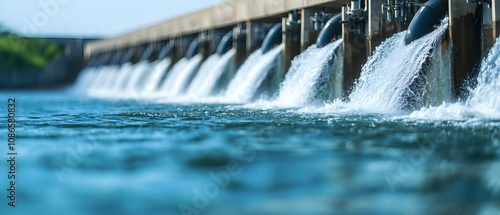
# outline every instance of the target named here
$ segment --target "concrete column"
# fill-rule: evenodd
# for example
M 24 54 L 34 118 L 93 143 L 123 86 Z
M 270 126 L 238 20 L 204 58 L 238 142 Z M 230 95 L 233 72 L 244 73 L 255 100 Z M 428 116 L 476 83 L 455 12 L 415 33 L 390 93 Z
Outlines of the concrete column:
M 362 66 L 367 60 L 367 42 L 365 36 L 361 34 L 356 27 L 347 23 L 343 25 L 343 64 L 342 97 L 346 100 L 353 89 L 355 81 L 359 78 L 361 72 Z M 349 20 L 344 6 L 342 9 L 342 20 L 344 21 Z
M 176 44 L 176 39 L 174 38 L 168 38 L 169 43 L 171 51 L 170 49 L 170 51 L 168 55 L 168 58 L 172 61 L 171 65 L 175 64 L 176 63 L 178 59 L 176 59 L 176 53 L 177 49 Z
M 369 0 L 368 3 L 368 55 L 372 55 L 375 50 L 375 48 L 381 44 L 381 42 L 392 36 L 396 33 L 406 29 L 403 24 L 402 19 L 396 20 L 392 20 L 391 22 L 387 21 L 386 15 L 382 14 L 381 7 L 382 3 L 387 3 L 387 0 Z
M 314 15 L 314 11 L 310 9 L 302 9 L 301 12 L 302 13 L 301 20 L 301 33 L 300 37 L 301 39 L 300 41 L 301 51 L 303 51 L 316 42 L 319 32 L 315 30 L 314 29 L 313 25 L 311 24 L 310 17 Z
M 299 55 L 301 51 L 301 42 L 300 44 L 301 39 L 300 36 L 301 34 L 299 25 L 295 26 L 291 25 L 292 26 L 287 26 L 287 18 L 282 18 L 282 29 L 286 32 L 283 34 L 283 38 L 282 40 L 284 45 L 283 54 L 283 59 L 284 63 L 283 70 L 283 75 L 287 72 L 291 65 L 291 62 L 295 56 Z
M 174 64 L 181 59 L 185 57 L 187 50 L 188 47 L 190 43 L 194 38 L 194 36 L 181 36 L 183 37 L 178 37 L 171 39 L 171 41 L 173 44 L 173 48 L 170 54 L 171 60 L 172 58 L 172 63 Z
M 482 6 L 482 10 L 483 14 L 482 19 L 482 32 L 483 44 L 482 46 L 483 56 L 487 56 L 488 53 L 491 47 L 494 45 L 495 39 L 493 32 L 493 24 L 492 9 L 487 6 L 489 5 L 485 4 L 481 4 Z
M 199 55 L 200 53 L 202 57 L 202 61 L 206 60 L 210 55 L 214 53 L 214 52 L 212 49 L 214 41 L 213 36 L 214 31 L 212 30 L 208 30 L 200 32 L 198 39 L 199 37 Z
M 158 40 L 151 42 L 151 44 L 153 47 L 153 52 L 149 59 L 150 62 L 156 61 L 158 59 L 158 55 L 161 49 L 162 45 L 162 41 L 158 39 Z
M 170 41 L 172 48 L 171 53 L 170 51 L 169 55 L 170 60 L 171 58 L 172 64 L 174 64 L 180 60 L 180 55 L 178 52 L 180 51 L 181 47 L 181 39 L 179 38 L 171 38 Z
M 262 40 L 263 39 L 259 38 L 259 32 L 263 30 L 261 24 L 256 22 L 251 21 L 247 21 L 246 24 L 247 29 L 246 34 L 246 47 L 247 53 L 251 53 L 259 48 L 262 44 Z
M 161 42 L 158 40 L 154 41 L 151 41 L 149 45 L 150 46 L 152 50 L 151 49 L 151 54 L 148 59 L 149 62 L 152 62 L 156 60 L 158 55 L 160 44 Z
M 500 1 L 496 0 L 493 0 L 492 2 L 492 6 L 493 30 L 493 35 L 495 39 L 499 37 L 500 35 Z
M 466 3 L 466 0 L 455 0 L 453 1 L 449 1 L 450 33 L 450 39 L 453 47 L 451 55 L 452 81 L 452 92 L 454 97 L 465 99 L 466 97 L 466 84 L 475 81 L 481 62 L 482 56 L 482 42 L 481 38 L 482 34 L 482 6 L 478 4 L 472 4 Z
M 235 68 L 238 69 L 244 62 L 248 56 L 247 47 L 246 43 L 247 39 L 246 30 L 245 30 L 241 28 L 243 26 L 238 26 L 233 29 L 233 48 L 235 48 L 236 52 L 234 62 Z
M 130 61 L 133 65 L 134 64 L 138 63 L 141 59 L 142 56 L 144 52 L 147 47 L 148 46 L 142 45 L 134 47 L 133 48 L 133 53 L 132 57 Z

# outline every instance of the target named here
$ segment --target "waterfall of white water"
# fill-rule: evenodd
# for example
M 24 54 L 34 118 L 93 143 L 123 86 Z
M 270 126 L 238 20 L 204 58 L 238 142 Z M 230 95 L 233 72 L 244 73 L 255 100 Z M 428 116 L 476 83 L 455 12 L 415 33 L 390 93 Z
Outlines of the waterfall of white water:
M 246 102 L 250 100 L 254 95 L 264 80 L 267 76 L 273 66 L 276 62 L 277 56 L 282 52 L 283 48 L 283 43 L 264 54 L 263 55 L 260 49 L 253 52 L 240 68 L 237 72 L 235 77 L 231 81 L 226 91 L 224 96 L 224 100 L 228 102 Z
M 126 86 L 125 85 L 125 90 L 128 92 L 134 92 L 136 91 L 136 87 L 141 78 L 148 72 L 150 63 L 146 61 L 142 61 L 134 65 L 133 71 L 127 79 L 128 80 Z
M 107 65 L 103 66 L 101 66 L 96 70 L 96 74 L 92 83 L 90 86 L 89 90 L 95 91 L 97 89 L 101 86 L 102 86 L 103 83 L 108 74 L 109 70 L 109 66 Z
M 79 92 L 84 91 L 89 88 L 88 87 L 89 81 L 91 80 L 91 76 L 95 74 L 94 73 L 96 69 L 95 67 L 85 67 L 80 73 L 77 79 L 75 84 L 74 89 Z
M 151 68 L 151 71 L 147 78 L 146 78 L 142 87 L 142 92 L 145 93 L 150 93 L 156 91 L 159 85 L 162 80 L 161 78 L 163 77 L 166 71 L 170 65 L 172 61 L 168 58 L 167 58 L 160 61 L 158 61 L 154 62 Z
M 118 72 L 117 78 L 116 79 L 112 85 L 110 87 L 110 91 L 114 93 L 115 92 L 120 92 L 128 79 L 130 75 L 130 71 L 131 73 L 134 69 L 133 65 L 129 62 L 123 64 Z
M 411 89 L 410 85 L 419 78 L 421 72 L 425 62 L 431 57 L 432 50 L 440 40 L 441 36 L 449 25 L 446 17 L 437 29 L 425 36 L 405 46 L 404 39 L 405 32 L 399 33 L 388 39 L 379 46 L 373 56 L 371 56 L 363 67 L 360 78 L 357 83 L 355 89 L 349 97 L 352 105 L 363 107 L 368 107 L 383 110 L 396 110 L 406 106 L 405 98 L 420 99 L 418 89 Z
M 215 54 L 209 57 L 202 65 L 198 73 L 191 83 L 187 91 L 187 96 L 191 98 L 201 98 L 209 96 L 212 92 L 220 78 L 224 72 L 227 68 L 230 61 L 235 55 L 235 49 L 231 49 L 222 56 Z
M 332 65 L 336 63 L 331 61 L 341 61 L 338 56 L 335 55 L 335 50 L 341 46 L 343 40 L 338 40 L 322 48 L 317 48 L 315 44 L 311 46 L 292 61 L 291 67 L 285 77 L 285 79 L 280 88 L 278 97 L 275 103 L 284 106 L 291 106 L 307 104 L 315 100 L 318 94 L 327 87 L 318 85 L 326 85 L 330 82 L 334 72 L 342 72 L 340 71 L 333 71 Z
M 193 74 L 197 69 L 201 61 L 202 57 L 201 55 L 196 55 L 190 59 L 184 58 L 177 62 L 167 76 L 163 84 L 161 91 L 164 94 L 168 96 L 176 96 L 182 93 L 185 90 L 187 83 L 188 85 Z
M 451 46 L 443 47 L 441 43 L 437 43 L 433 51 L 430 63 L 427 74 L 425 77 L 425 83 L 423 95 L 423 106 L 433 106 L 442 104 L 444 102 L 448 103 L 453 101 L 452 90 L 451 75 Z
M 99 90 L 109 90 L 110 87 L 116 79 L 116 75 L 117 76 L 120 69 L 120 66 L 112 65 L 114 66 L 110 66 L 108 70 L 109 70 L 107 77 L 105 79 L 102 84 L 98 89 Z
M 481 67 L 481 71 L 478 77 L 477 82 L 477 87 L 472 91 L 468 100 L 467 105 L 476 110 L 484 113 L 485 114 L 494 114 L 498 115 L 500 112 L 500 38 L 498 38 L 496 43 L 490 52 L 488 56 L 483 62 Z
M 186 91 L 186 95 L 190 97 L 195 97 L 199 88 L 207 78 L 209 76 L 210 72 L 215 66 L 220 59 L 222 57 L 216 53 L 210 56 L 202 63 L 198 72 L 194 78 L 193 79 Z

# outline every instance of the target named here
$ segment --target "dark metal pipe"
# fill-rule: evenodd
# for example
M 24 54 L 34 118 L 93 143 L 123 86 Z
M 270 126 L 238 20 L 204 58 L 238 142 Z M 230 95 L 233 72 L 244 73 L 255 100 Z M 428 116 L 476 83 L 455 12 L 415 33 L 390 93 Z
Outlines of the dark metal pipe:
M 154 49 L 152 45 L 148 45 L 146 49 L 144 51 L 141 56 L 140 61 L 144 61 L 149 60 L 151 56 L 153 53 Z
M 110 62 L 110 65 L 119 65 L 121 61 L 121 60 L 123 57 L 123 52 L 121 51 L 116 51 L 115 55 L 114 53 L 113 56 Z
M 158 60 L 162 60 L 166 58 L 170 53 L 172 49 L 171 48 L 170 44 L 165 44 L 167 45 L 164 45 L 159 53 L 158 58 Z
M 266 36 L 261 47 L 262 53 L 264 54 L 271 50 L 273 48 L 281 43 L 283 38 L 282 35 L 282 24 L 280 23 L 272 27 L 271 29 Z
M 405 40 L 405 44 L 407 45 L 412 42 L 422 37 L 431 32 L 435 29 L 435 26 L 439 25 L 442 19 L 446 16 L 448 9 L 448 5 L 446 0 L 429 0 L 425 5 L 420 8 L 414 17 L 410 24 L 406 33 Z
M 233 42 L 233 31 L 231 30 L 223 37 L 218 46 L 217 49 L 216 53 L 219 55 L 223 55 L 232 48 Z
M 198 54 L 199 50 L 199 40 L 197 36 L 190 44 L 188 48 L 186 53 L 186 57 L 189 59 L 193 57 Z
M 341 20 L 342 22 L 342 16 L 341 14 L 337 14 L 329 20 L 325 26 L 321 31 L 319 35 L 317 40 L 316 45 L 319 49 L 327 45 L 333 41 L 333 40 L 342 36 L 342 25 Z
M 124 64 L 131 61 L 132 57 L 133 59 L 134 52 L 133 48 L 129 48 L 129 49 L 125 51 L 124 56 L 123 54 L 122 59 L 120 63 L 120 64 Z

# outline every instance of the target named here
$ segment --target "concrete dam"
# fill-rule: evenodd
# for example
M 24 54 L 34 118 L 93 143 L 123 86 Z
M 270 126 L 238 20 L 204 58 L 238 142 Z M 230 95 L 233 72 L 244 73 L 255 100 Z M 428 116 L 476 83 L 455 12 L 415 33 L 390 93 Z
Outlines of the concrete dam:
M 343 101 L 352 103 L 367 104 L 384 109 L 414 109 L 430 105 L 467 99 L 471 93 L 468 89 L 473 88 L 477 85 L 483 59 L 493 52 L 496 39 L 499 35 L 499 2 L 495 0 L 379 0 L 348 1 L 328 0 L 232 0 L 200 11 L 179 17 L 118 37 L 92 42 L 86 45 L 84 54 L 89 64 L 81 73 L 74 88 L 86 94 L 101 97 L 165 99 L 169 101 L 243 103 L 265 99 L 284 106 L 296 106 L 319 102 Z
M 16 123 L 20 180 L 16 181 L 18 206 L 5 214 L 173 215 L 178 214 L 252 215 L 271 214 L 301 215 L 336 214 L 476 214 L 481 215 L 500 214 L 500 0 L 227 0 L 220 4 L 117 37 L 90 41 L 83 46 L 85 63 L 74 83 L 65 89 L 26 92 L 4 92 L 4 102 L 17 100 L 17 110 L 4 105 L 4 114 Z M 138 12 L 153 13 L 138 8 L 142 6 L 166 10 L 146 1 L 119 1 Z M 179 4 L 179 8 L 201 1 L 155 1 L 159 4 Z M 89 8 L 108 5 L 116 6 L 116 2 L 85 1 Z M 11 188 L 4 186 L 4 192 L 12 192 Z

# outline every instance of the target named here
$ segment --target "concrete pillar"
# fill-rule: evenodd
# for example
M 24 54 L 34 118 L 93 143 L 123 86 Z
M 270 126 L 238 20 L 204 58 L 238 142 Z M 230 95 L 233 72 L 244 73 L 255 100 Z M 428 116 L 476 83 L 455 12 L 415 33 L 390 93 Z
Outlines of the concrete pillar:
M 468 85 L 475 80 L 481 63 L 482 55 L 482 42 L 481 38 L 482 34 L 482 6 L 478 4 L 472 4 L 466 3 L 466 0 L 456 0 L 452 1 L 449 1 L 449 17 L 450 39 L 453 47 L 451 55 L 452 87 L 453 97 L 465 99 L 466 97 L 466 84 Z
M 202 57 L 202 61 L 206 60 L 209 56 L 215 53 L 215 49 L 216 45 L 215 37 L 214 33 L 215 33 L 213 29 L 209 30 L 207 30 L 200 32 L 199 37 L 199 53 Z
M 179 49 L 182 49 L 182 42 L 180 38 L 172 38 L 171 41 L 172 46 L 172 50 L 170 54 L 170 57 L 172 61 L 172 64 L 174 64 L 180 60 L 181 58 L 179 53 L 181 50 Z
M 387 2 L 387 0 L 369 0 L 368 3 L 368 55 L 372 55 L 375 50 L 375 48 L 381 44 L 381 42 L 392 36 L 396 33 L 406 29 L 404 23 L 401 19 L 395 20 L 394 18 L 391 22 L 387 21 L 386 15 L 382 14 L 381 7 L 382 4 Z
M 175 45 L 175 38 L 170 38 L 169 36 L 168 41 L 169 45 L 171 50 L 170 51 L 167 56 L 171 61 L 172 62 L 171 65 L 176 63 L 174 62 L 178 62 L 177 61 L 175 58 L 175 54 L 177 47 Z
M 172 65 L 176 63 L 181 59 L 185 57 L 189 44 L 194 37 L 190 36 L 186 36 L 184 37 L 178 37 L 172 38 L 170 39 L 170 43 L 172 46 L 172 50 L 169 55 L 170 58 L 172 62 Z
M 301 32 L 300 36 L 301 40 L 300 41 L 301 51 L 303 51 L 313 44 L 315 44 L 318 36 L 319 32 L 315 30 L 310 20 L 310 17 L 314 15 L 314 11 L 310 9 L 302 9 L 301 12 L 302 16 L 301 17 Z
M 174 44 L 174 48 L 172 52 L 172 62 L 175 63 L 177 62 L 184 57 L 187 50 L 186 51 L 186 46 L 183 38 L 179 37 L 178 37 L 173 40 Z
M 500 1 L 496 0 L 493 0 L 492 2 L 492 6 L 493 30 L 493 34 L 495 39 L 499 37 L 500 35 Z
M 156 60 L 157 60 L 159 52 L 161 48 L 162 41 L 160 40 L 155 40 L 157 41 L 152 41 L 150 45 L 153 47 L 153 51 L 149 59 L 150 62 L 152 62 Z
M 262 44 L 262 39 L 260 34 L 262 34 L 261 31 L 263 31 L 261 22 L 259 23 L 251 21 L 247 21 L 246 24 L 247 29 L 246 34 L 246 47 L 247 53 L 251 53 L 258 49 Z
M 284 32 L 282 41 L 283 41 L 284 46 L 283 53 L 283 59 L 284 63 L 283 68 L 283 75 L 287 72 L 291 65 L 291 62 L 295 56 L 299 55 L 301 51 L 301 39 L 300 37 L 301 33 L 300 28 L 301 30 L 300 25 L 296 25 L 292 24 L 289 26 L 287 26 L 287 18 L 282 18 L 282 28 Z
M 247 38 L 246 31 L 243 27 L 245 26 L 241 25 L 235 27 L 233 30 L 233 48 L 235 48 L 236 52 L 234 62 L 235 68 L 238 69 L 244 62 L 248 56 L 247 47 L 247 43 L 246 45 Z
M 159 39 L 157 40 L 151 43 L 151 44 L 153 47 L 153 51 L 149 59 L 150 63 L 151 62 L 158 60 L 158 56 L 163 46 L 164 43 L 165 42 Z
M 142 56 L 144 52 L 147 47 L 148 46 L 142 45 L 137 46 L 133 47 L 133 54 L 130 61 L 133 65 L 134 64 L 138 63 L 141 59 Z
M 491 47 L 494 45 L 495 39 L 493 32 L 493 20 L 491 7 L 490 9 L 487 4 L 481 4 L 482 6 L 482 10 L 483 14 L 482 19 L 482 33 L 483 43 L 482 48 L 483 56 L 487 56 L 488 53 Z
M 353 26 L 348 23 L 343 25 L 343 64 L 342 97 L 346 100 L 353 89 L 355 81 L 359 78 L 361 72 L 362 66 L 367 60 L 367 44 L 366 37 L 359 32 L 357 27 Z M 348 20 L 348 16 L 346 13 L 346 9 L 344 6 L 342 9 L 342 20 L 344 21 Z

